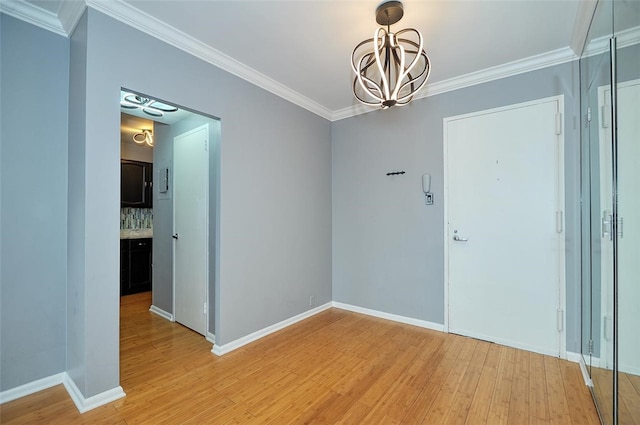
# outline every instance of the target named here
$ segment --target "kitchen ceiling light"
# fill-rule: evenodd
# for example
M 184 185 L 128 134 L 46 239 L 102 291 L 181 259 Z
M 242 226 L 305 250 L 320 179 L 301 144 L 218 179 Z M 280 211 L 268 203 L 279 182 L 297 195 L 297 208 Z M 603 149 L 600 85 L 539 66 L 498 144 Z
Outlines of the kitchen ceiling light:
M 126 94 L 120 103 L 122 108 L 129 109 L 141 109 L 146 114 L 153 117 L 162 117 L 166 113 L 174 112 L 178 111 L 178 108 L 144 96 L 133 94 Z
M 141 130 L 143 131 L 139 133 L 135 133 L 133 136 L 133 141 L 137 144 L 138 144 L 142 145 L 146 143 L 149 147 L 153 147 L 154 145 L 153 134 L 151 130 Z
M 376 29 L 373 37 L 358 44 L 352 52 L 351 65 L 356 76 L 353 83 L 353 91 L 356 98 L 361 102 L 367 105 L 376 106 L 386 109 L 396 105 L 401 106 L 408 104 L 416 93 L 425 85 L 431 70 L 430 61 L 423 48 L 423 39 L 421 34 L 418 30 L 411 28 L 401 30 L 396 33 L 391 32 L 390 25 L 397 23 L 402 17 L 404 13 L 402 3 L 398 1 L 390 1 L 380 4 L 376 10 L 376 22 L 388 29 L 380 28 Z

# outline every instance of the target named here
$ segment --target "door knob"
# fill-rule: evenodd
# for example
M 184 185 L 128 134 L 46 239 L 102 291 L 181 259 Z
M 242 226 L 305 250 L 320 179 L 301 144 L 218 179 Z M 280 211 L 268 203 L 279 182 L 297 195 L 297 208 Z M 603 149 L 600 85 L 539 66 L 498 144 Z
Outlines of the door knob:
M 463 238 L 459 237 L 457 234 L 453 236 L 453 240 L 456 241 L 464 242 L 468 241 L 468 238 Z
M 172 238 L 177 240 L 179 237 L 180 236 L 176 233 L 172 235 Z

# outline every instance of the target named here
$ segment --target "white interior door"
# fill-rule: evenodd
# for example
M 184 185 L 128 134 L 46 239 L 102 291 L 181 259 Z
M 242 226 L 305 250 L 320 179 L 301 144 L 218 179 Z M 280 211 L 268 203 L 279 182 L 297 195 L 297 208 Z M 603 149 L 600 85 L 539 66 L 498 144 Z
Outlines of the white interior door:
M 638 306 L 640 302 L 640 285 L 637 280 L 640 275 L 640 221 L 635 220 L 640 211 L 640 116 L 640 79 L 618 84 L 617 97 L 618 124 L 617 153 L 618 174 L 617 178 L 619 226 L 618 245 L 618 370 L 627 373 L 640 375 L 640 315 Z M 613 237 L 611 233 L 610 219 L 612 200 L 612 169 L 610 101 L 611 97 L 610 87 L 606 86 L 598 89 L 598 98 L 601 115 L 600 135 L 601 201 L 603 219 L 602 248 L 602 293 L 601 302 L 602 316 L 601 367 L 613 368 Z
M 564 355 L 564 294 L 563 175 L 562 96 L 445 119 L 446 235 L 447 323 L 450 332 L 456 333 L 550 355 Z
M 201 334 L 206 335 L 206 304 L 208 273 L 208 153 L 208 142 L 209 134 L 208 123 L 174 138 L 174 304 L 175 320 Z

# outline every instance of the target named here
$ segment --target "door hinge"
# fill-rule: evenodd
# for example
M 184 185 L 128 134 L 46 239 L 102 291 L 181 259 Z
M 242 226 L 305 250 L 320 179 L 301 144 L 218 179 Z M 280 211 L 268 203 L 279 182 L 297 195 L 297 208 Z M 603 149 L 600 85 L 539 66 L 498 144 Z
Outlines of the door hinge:
M 205 139 L 204 142 L 204 151 L 207 152 L 208 150 L 208 139 Z
M 208 303 L 204 302 L 203 307 L 203 314 L 206 315 L 207 311 L 207 304 Z
M 610 125 L 610 109 L 609 109 L 607 104 L 606 103 L 601 107 L 602 119 L 602 127 L 607 129 Z
M 593 354 L 594 350 L 594 344 L 593 340 L 589 340 L 588 343 L 588 354 Z
M 564 313 L 563 309 L 558 309 L 557 312 L 557 320 L 558 332 L 562 332 L 564 328 Z
M 556 115 L 556 135 L 561 135 L 562 133 L 562 113 L 558 112 Z
M 611 212 L 608 210 L 604 210 L 602 215 L 601 222 L 601 238 L 609 238 L 609 240 L 613 240 L 612 228 L 612 224 L 613 218 Z
M 561 211 L 557 211 L 556 216 L 556 229 L 557 233 L 562 233 L 563 231 L 563 211 L 559 210 Z
M 589 107 L 587 108 L 587 112 L 586 116 L 587 122 L 591 122 L 592 118 L 591 107 Z
M 619 217 L 617 221 L 617 233 L 621 239 L 624 237 L 624 226 L 623 217 Z

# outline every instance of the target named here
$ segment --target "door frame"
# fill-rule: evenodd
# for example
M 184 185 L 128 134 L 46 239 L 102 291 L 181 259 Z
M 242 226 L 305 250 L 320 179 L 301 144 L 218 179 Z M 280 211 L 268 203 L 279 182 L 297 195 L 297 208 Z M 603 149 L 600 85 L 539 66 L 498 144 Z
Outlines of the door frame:
M 559 126 L 560 130 L 557 141 L 558 193 L 557 205 L 561 213 L 559 220 L 562 231 L 560 233 L 558 249 L 559 253 L 558 300 L 558 309 L 562 309 L 558 313 L 558 319 L 562 326 L 562 330 L 558 332 L 559 346 L 559 356 L 563 358 L 567 357 L 566 346 L 566 259 L 565 253 L 566 237 L 565 196 L 564 138 L 565 134 L 564 115 L 564 94 L 540 99 L 472 112 L 443 118 L 443 185 L 444 233 L 443 238 L 444 252 L 444 332 L 449 333 L 449 292 L 450 288 L 449 273 L 449 251 L 448 244 L 450 235 L 448 234 L 449 224 L 449 194 L 448 183 L 449 163 L 450 159 L 448 155 L 448 135 L 447 126 L 450 121 L 474 117 L 511 110 L 551 102 L 558 102 L 558 110 L 560 118 Z
M 210 223 L 209 225 L 210 210 L 209 206 L 210 184 L 209 180 L 210 166 L 211 133 L 209 123 L 205 123 L 183 133 L 181 133 L 173 137 L 173 142 L 172 161 L 174 170 L 171 174 L 172 181 L 171 185 L 175 189 L 175 151 L 176 147 L 175 142 L 176 138 L 187 136 L 193 133 L 200 131 L 204 128 L 207 133 L 207 140 L 205 148 L 206 156 L 204 176 L 205 184 L 205 200 L 204 205 L 206 218 L 205 223 L 205 294 L 206 311 L 205 314 L 205 331 L 203 336 L 206 340 L 211 333 L 209 328 L 211 307 L 209 304 L 209 282 L 210 278 L 209 273 L 209 233 Z M 174 322 L 179 323 L 176 319 L 176 293 L 175 240 L 172 240 L 172 309 Z M 172 218 L 172 231 L 175 235 L 175 213 L 176 197 L 174 193 L 171 200 L 173 209 Z
M 613 172 L 611 142 L 611 109 L 606 109 L 606 114 L 604 108 L 611 108 L 610 97 L 606 96 L 607 91 L 611 92 L 611 84 L 597 87 L 597 107 L 596 114 L 598 114 L 599 174 L 600 191 L 599 218 L 601 227 L 600 256 L 600 316 L 597 322 L 600 329 L 600 351 L 597 363 L 593 361 L 597 359 L 592 357 L 592 364 L 601 368 L 613 370 L 613 328 L 614 324 L 613 313 L 613 271 L 614 265 L 613 240 L 618 235 L 612 235 L 613 227 L 609 227 L 611 240 L 605 242 L 603 216 L 607 210 L 613 218 L 612 176 Z M 607 164 L 607 170 L 603 169 L 602 164 Z

